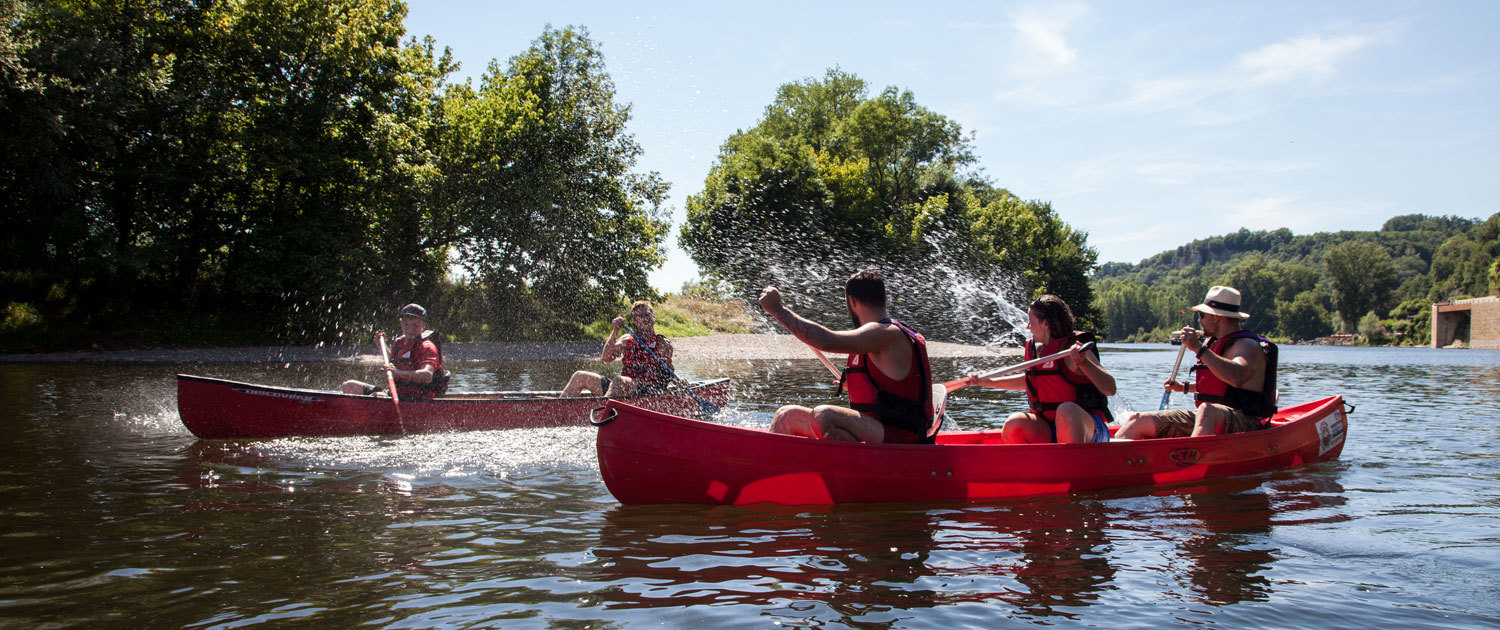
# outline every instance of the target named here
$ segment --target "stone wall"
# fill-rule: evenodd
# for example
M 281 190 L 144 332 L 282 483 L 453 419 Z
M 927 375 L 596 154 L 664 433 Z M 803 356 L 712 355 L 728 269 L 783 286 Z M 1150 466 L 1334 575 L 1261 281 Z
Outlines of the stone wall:
M 1485 301 L 1479 301 L 1474 304 L 1471 311 L 1470 330 L 1470 347 L 1482 349 L 1500 349 L 1500 298 L 1492 296 Z
M 1431 338 L 1432 347 L 1448 347 L 1456 342 L 1464 342 L 1467 347 L 1479 349 L 1500 349 L 1500 296 L 1486 297 L 1437 303 L 1433 304 Z

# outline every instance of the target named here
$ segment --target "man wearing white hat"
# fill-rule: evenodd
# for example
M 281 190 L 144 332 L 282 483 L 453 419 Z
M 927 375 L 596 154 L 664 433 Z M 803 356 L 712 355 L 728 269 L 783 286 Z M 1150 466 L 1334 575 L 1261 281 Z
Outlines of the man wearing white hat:
M 1215 286 L 1210 288 L 1202 304 L 1192 307 L 1199 313 L 1206 339 L 1200 340 L 1198 331 L 1190 327 L 1182 329 L 1182 344 L 1188 350 L 1194 351 L 1199 360 L 1190 370 L 1195 376 L 1193 383 L 1181 383 L 1172 378 L 1163 384 L 1166 389 L 1195 395 L 1195 411 L 1171 410 L 1129 413 L 1122 421 L 1116 439 L 1196 436 L 1243 432 L 1261 429 L 1275 412 L 1275 383 L 1277 347 L 1267 339 L 1240 327 L 1241 321 L 1251 316 L 1241 311 L 1241 294 L 1233 287 Z

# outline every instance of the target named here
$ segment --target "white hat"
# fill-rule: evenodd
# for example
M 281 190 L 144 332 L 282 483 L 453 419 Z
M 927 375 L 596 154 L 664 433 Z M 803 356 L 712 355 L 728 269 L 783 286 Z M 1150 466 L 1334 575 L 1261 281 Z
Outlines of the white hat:
M 1235 288 L 1223 286 L 1213 286 L 1208 291 L 1203 303 L 1192 307 L 1195 311 L 1233 318 L 1248 319 L 1250 315 L 1239 310 L 1241 306 L 1241 295 Z

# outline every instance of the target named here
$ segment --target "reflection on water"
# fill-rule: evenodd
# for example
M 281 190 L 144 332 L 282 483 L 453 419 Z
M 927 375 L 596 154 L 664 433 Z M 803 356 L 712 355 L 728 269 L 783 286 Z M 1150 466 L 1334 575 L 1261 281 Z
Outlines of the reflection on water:
M 219 365 L 0 365 L 0 390 L 12 404 L 0 473 L 1 625 L 93 625 L 223 627 L 296 620 L 334 626 L 505 627 L 709 626 L 982 627 L 1015 623 L 1138 626 L 1175 623 L 1229 626 L 1484 626 L 1500 622 L 1500 456 L 1500 353 L 1284 347 L 1282 400 L 1296 403 L 1340 392 L 1357 406 L 1342 459 L 1295 470 L 1148 492 L 1139 489 L 987 505 L 872 505 L 819 508 L 619 506 L 599 481 L 591 427 L 372 438 L 197 441 L 176 420 L 172 374 L 182 372 L 301 387 L 330 388 L 362 367 L 343 364 Z M 809 361 L 680 361 L 685 376 L 735 378 L 732 403 L 720 421 L 762 427 L 780 403 L 817 404 L 837 400 L 827 372 L 809 356 Z M 1120 383 L 1115 409 L 1154 408 L 1176 348 L 1161 346 L 1106 347 L 1103 361 Z M 458 386 L 476 390 L 554 389 L 574 370 L 599 363 L 463 362 Z M 965 389 L 951 398 L 951 412 L 963 428 L 991 428 L 1026 403 L 1018 393 Z M 934 359 L 934 374 L 946 378 L 1015 360 Z

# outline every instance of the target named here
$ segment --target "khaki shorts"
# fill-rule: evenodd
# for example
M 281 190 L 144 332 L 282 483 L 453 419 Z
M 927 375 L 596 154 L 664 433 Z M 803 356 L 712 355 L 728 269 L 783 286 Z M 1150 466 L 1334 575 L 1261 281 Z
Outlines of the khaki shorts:
M 1187 437 L 1192 435 L 1195 424 L 1195 412 L 1186 410 L 1174 409 L 1143 414 L 1152 418 L 1155 422 L 1157 438 Z M 1237 433 L 1255 431 L 1263 428 L 1262 419 L 1249 416 L 1242 411 L 1218 404 L 1208 403 L 1226 414 L 1227 418 L 1225 433 Z

